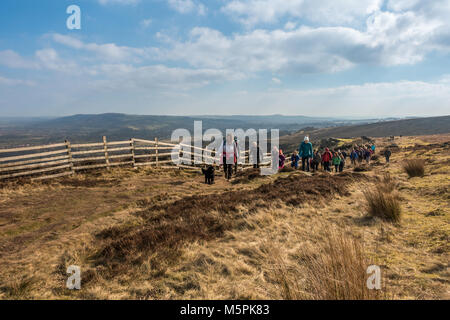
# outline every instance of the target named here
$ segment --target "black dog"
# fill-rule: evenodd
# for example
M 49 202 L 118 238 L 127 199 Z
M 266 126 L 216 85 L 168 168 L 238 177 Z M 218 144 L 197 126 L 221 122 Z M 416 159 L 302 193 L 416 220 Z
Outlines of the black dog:
M 213 166 L 209 166 L 205 169 L 206 168 L 202 168 L 202 172 L 205 176 L 205 184 L 214 184 L 215 169 Z

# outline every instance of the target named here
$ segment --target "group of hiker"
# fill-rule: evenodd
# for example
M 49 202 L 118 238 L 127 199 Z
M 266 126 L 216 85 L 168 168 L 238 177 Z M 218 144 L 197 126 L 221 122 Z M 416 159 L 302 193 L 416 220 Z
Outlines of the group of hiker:
M 300 145 L 298 151 L 295 151 L 291 156 L 291 167 L 298 169 L 300 160 L 301 160 L 301 171 L 315 171 L 319 170 L 319 164 L 324 171 L 332 172 L 334 166 L 334 172 L 342 172 L 346 164 L 348 157 L 353 165 L 361 164 L 363 160 L 368 164 L 370 163 L 370 158 L 374 155 L 376 148 L 375 144 L 361 146 L 355 145 L 350 151 L 337 149 L 338 150 L 330 150 L 329 148 L 325 148 L 322 152 L 318 150 L 314 150 L 308 136 L 305 136 L 304 140 Z M 388 149 L 385 153 L 386 161 L 389 162 L 390 152 Z
M 349 149 L 343 150 L 331 150 L 326 147 L 323 151 L 315 150 L 308 136 L 305 136 L 303 142 L 300 144 L 299 149 L 293 152 L 290 158 L 292 168 L 299 169 L 299 165 L 301 160 L 301 171 L 318 171 L 320 165 L 323 171 L 332 172 L 334 167 L 334 172 L 342 172 L 349 158 L 352 166 L 362 165 L 363 161 L 369 165 L 372 157 L 375 153 L 376 148 L 375 144 L 362 145 L 360 146 L 356 145 Z M 240 156 L 237 138 L 228 134 L 225 140 L 218 152 L 220 156 L 220 164 L 224 166 L 225 178 L 229 180 L 232 176 L 234 166 L 234 172 L 237 173 L 238 161 Z M 264 157 L 257 143 L 253 142 L 250 146 L 249 151 L 249 160 L 253 165 L 254 168 L 258 168 Z M 273 159 L 278 157 L 278 170 L 284 169 L 287 158 L 281 149 L 273 147 L 271 154 Z M 383 152 L 388 164 L 391 155 L 391 151 L 387 149 Z
M 361 146 L 356 145 L 352 148 L 344 150 L 330 150 L 329 148 L 325 148 L 322 152 L 318 150 L 314 150 L 308 136 L 305 136 L 304 141 L 300 144 L 299 149 L 293 152 L 290 159 L 292 168 L 299 169 L 300 160 L 301 162 L 301 171 L 312 171 L 314 172 L 319 170 L 319 165 L 325 171 L 332 172 L 334 167 L 334 172 L 342 172 L 348 160 L 350 159 L 351 165 L 355 166 L 360 165 L 364 162 L 368 165 L 376 150 L 376 144 L 361 145 Z M 286 157 L 280 149 L 279 162 L 279 170 L 284 168 Z M 388 164 L 390 160 L 391 151 L 387 148 L 383 153 Z

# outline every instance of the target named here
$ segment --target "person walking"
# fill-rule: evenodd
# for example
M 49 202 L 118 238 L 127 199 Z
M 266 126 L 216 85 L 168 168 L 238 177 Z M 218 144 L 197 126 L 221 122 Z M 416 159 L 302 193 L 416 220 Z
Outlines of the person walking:
M 237 137 L 236 135 L 234 138 L 235 149 L 236 147 L 237 160 L 234 165 L 235 176 L 237 174 L 238 166 L 238 164 L 240 157 L 239 147 Z
M 321 162 L 321 155 L 319 151 L 317 149 L 314 153 L 312 161 L 312 170 L 315 171 L 313 172 L 318 171 L 319 165 Z
M 357 150 L 357 156 L 358 154 L 357 160 L 358 158 L 358 163 L 361 164 L 363 160 L 364 154 L 362 147 L 359 147 Z
M 299 149 L 299 156 L 301 157 L 302 161 L 302 170 L 305 171 L 310 171 L 310 165 L 309 161 L 310 159 L 313 155 L 313 148 L 308 136 L 305 136 L 304 141 L 300 144 Z M 305 162 L 306 164 L 306 169 L 305 166 Z
M 300 158 L 298 154 L 298 151 L 294 151 L 291 157 L 291 167 L 296 168 L 294 169 L 298 169 L 298 165 Z
M 217 154 L 221 155 L 220 160 L 220 164 L 223 165 L 226 179 L 229 180 L 231 179 L 233 171 L 233 166 L 237 163 L 238 155 L 238 151 L 232 134 L 228 134 L 225 141 L 219 149 Z
M 282 149 L 279 149 L 279 170 L 283 169 L 285 164 L 286 157 L 285 156 L 283 153 Z
M 358 154 L 356 148 L 355 148 L 351 151 L 350 155 L 351 163 L 354 166 L 356 166 L 356 161 L 358 158 Z
M 262 157 L 263 159 L 262 154 L 259 145 L 258 146 L 257 142 L 253 142 L 249 152 L 249 160 L 252 165 L 253 163 L 253 168 L 259 168 Z
M 272 172 L 274 173 L 278 172 L 279 167 L 280 163 L 280 153 L 279 149 L 275 146 L 272 147 L 271 156 L 271 164 Z
M 386 163 L 389 163 L 390 162 L 391 152 L 389 148 L 386 148 L 385 152 L 384 150 L 384 154 L 386 161 Z
M 335 167 L 335 172 L 337 173 L 339 169 L 339 164 L 340 166 L 341 159 L 338 153 L 337 152 L 333 152 L 332 163 Z
M 371 152 L 371 148 L 369 147 L 365 149 L 365 159 L 367 164 L 370 164 L 371 157 L 372 153 Z
M 340 152 L 338 152 L 339 157 L 340 155 L 341 160 L 339 166 L 339 172 L 343 172 L 345 165 L 345 159 L 344 155 Z
M 326 148 L 325 151 L 322 156 L 322 161 L 324 168 L 324 170 L 329 172 L 331 171 L 330 167 L 330 163 L 332 159 L 332 155 L 328 148 Z

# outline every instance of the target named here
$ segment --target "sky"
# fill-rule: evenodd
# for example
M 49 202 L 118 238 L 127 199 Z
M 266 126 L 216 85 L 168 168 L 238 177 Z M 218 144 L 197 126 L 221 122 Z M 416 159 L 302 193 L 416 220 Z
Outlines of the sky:
M 434 116 L 450 114 L 450 0 L 150 0 L 0 0 L 0 116 L 57 116 L 113 112 L 133 114 L 200 115 L 268 115 L 273 114 L 344 117 Z M 81 29 L 69 29 L 67 7 L 77 5 L 80 9 Z

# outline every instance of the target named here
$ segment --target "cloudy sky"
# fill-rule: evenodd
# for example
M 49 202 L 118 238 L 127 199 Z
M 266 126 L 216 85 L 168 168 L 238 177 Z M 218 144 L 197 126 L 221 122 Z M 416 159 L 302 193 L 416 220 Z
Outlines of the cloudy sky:
M 354 117 L 391 116 L 426 116 L 450 114 L 450 0 L 151 0 L 0 0 L 0 116 L 57 116 L 84 113 L 119 112 L 137 114 L 195 115 L 200 114 L 273 114 Z M 81 7 L 81 30 L 69 30 L 66 25 L 68 6 L 73 4 Z

